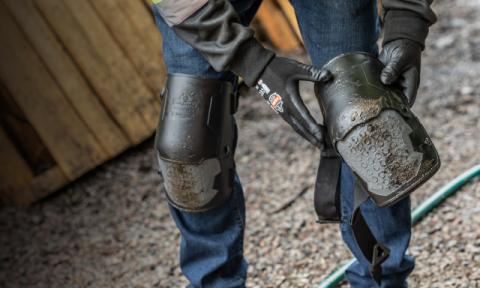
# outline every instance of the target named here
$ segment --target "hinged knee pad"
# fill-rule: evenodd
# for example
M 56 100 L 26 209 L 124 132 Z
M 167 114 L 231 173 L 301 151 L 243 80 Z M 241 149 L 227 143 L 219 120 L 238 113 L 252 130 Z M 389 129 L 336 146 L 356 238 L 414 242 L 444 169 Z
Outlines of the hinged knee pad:
M 393 86 L 383 85 L 380 80 L 380 74 L 384 66 L 377 58 L 372 55 L 364 53 L 350 53 L 337 56 L 323 67 L 332 73 L 334 79 L 326 85 L 316 85 L 316 94 L 323 112 L 326 126 L 333 146 L 341 157 L 351 168 L 374 202 L 380 206 L 392 205 L 405 197 L 420 185 L 433 176 L 440 166 L 440 160 L 437 152 L 428 134 L 418 119 L 409 108 L 402 92 Z
M 162 110 L 155 141 L 156 152 L 160 171 L 163 176 L 165 188 L 168 199 L 172 205 L 179 209 L 192 212 L 198 212 L 211 209 L 223 203 L 231 194 L 234 171 L 234 165 L 233 156 L 235 147 L 235 126 L 232 107 L 233 102 L 232 85 L 228 82 L 179 74 L 169 75 L 166 89 L 162 103 Z

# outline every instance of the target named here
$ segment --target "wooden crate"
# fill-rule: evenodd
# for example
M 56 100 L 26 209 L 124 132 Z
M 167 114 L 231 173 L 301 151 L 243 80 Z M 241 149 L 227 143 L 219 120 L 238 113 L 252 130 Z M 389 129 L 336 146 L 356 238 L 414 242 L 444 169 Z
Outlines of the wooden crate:
M 300 52 L 304 49 L 303 42 L 294 10 L 289 1 L 290 0 L 263 0 L 263 1 L 252 24 L 258 34 L 256 35 L 274 49 L 283 53 L 296 53 Z
M 150 12 L 150 0 L 0 0 L 0 88 L 0 204 L 26 204 L 34 202 L 76 179 L 98 165 L 114 157 L 126 149 L 139 143 L 153 134 L 159 113 L 159 102 L 157 96 L 164 84 L 166 74 L 161 51 L 162 40 Z M 264 0 L 253 23 L 258 35 L 269 46 L 284 53 L 298 52 L 304 49 L 294 11 L 288 0 Z
M 166 74 L 161 52 L 161 38 L 156 28 L 148 6 L 143 0 L 88 0 L 80 1 L 58 0 L 0 0 L 0 36 L 2 40 L 0 47 L 0 104 L 1 110 L 0 125 L 0 202 L 4 204 L 27 204 L 45 196 L 130 147 L 137 144 L 153 134 L 159 114 L 159 101 L 157 96 L 164 83 Z

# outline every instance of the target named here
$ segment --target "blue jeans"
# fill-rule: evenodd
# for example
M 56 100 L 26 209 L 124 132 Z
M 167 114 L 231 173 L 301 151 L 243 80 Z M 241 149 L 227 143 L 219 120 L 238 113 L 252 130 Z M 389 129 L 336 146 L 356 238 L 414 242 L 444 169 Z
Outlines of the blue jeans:
M 246 282 L 247 263 L 243 257 L 243 242 L 245 223 L 245 206 L 241 184 L 237 176 L 233 182 L 234 190 L 232 197 L 222 206 L 210 211 L 199 213 L 187 213 L 171 207 L 171 214 L 181 234 L 180 265 L 183 273 L 190 281 L 189 287 L 244 287 Z M 379 32 L 378 18 L 376 12 L 376 4 L 374 0 L 291 0 L 296 12 L 303 38 L 313 64 L 319 68 L 337 54 L 353 51 L 362 51 L 377 53 L 376 43 Z M 383 272 L 382 287 L 406 287 L 406 278 L 413 269 L 414 261 L 405 254 L 411 237 L 410 200 L 406 199 L 388 208 L 379 208 L 370 200 L 361 205 L 362 212 L 376 239 L 391 249 L 391 255 L 382 266 Z M 154 13 L 164 40 L 164 57 L 169 73 L 182 73 L 231 81 L 233 74 L 216 72 L 197 51 L 177 37 L 161 18 L 154 7 Z M 343 163 L 341 170 L 341 199 L 342 221 L 340 225 L 343 239 L 358 260 L 347 270 L 346 278 L 353 287 L 377 287 L 369 274 L 369 265 L 355 242 L 349 223 L 353 208 L 353 189 L 354 179 L 351 170 Z M 245 25 L 250 22 L 262 0 L 230 0 Z

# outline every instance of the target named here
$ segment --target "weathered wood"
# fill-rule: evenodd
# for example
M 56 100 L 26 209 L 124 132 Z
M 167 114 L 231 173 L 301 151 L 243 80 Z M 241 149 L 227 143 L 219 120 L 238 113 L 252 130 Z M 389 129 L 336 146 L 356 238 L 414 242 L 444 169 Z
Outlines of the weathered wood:
M 159 117 L 160 107 L 157 95 L 153 94 L 148 88 L 129 60 L 122 47 L 120 47 L 101 21 L 99 16 L 87 1 L 65 1 L 72 14 L 83 27 L 88 28 L 88 32 L 97 32 L 88 35 L 92 36 L 92 43 L 96 43 L 98 51 L 106 51 L 110 52 L 106 56 L 111 56 L 112 63 L 117 65 L 115 70 L 117 78 L 117 84 L 123 85 L 123 90 L 133 96 L 133 101 L 129 104 L 142 116 L 147 125 L 147 129 L 150 133 L 145 134 L 142 140 L 151 135 L 156 127 Z M 117 60 L 112 56 L 118 56 Z M 98 30 L 90 30 L 94 28 Z M 106 34 L 102 35 L 103 31 Z M 108 39 L 111 41 L 106 41 Z
M 29 167 L 18 152 L 13 144 L 0 126 L 0 157 L 1 161 L 0 166 L 0 203 L 6 204 L 21 203 L 27 203 L 33 201 L 34 197 L 26 188 L 27 184 L 33 180 L 33 174 Z
M 64 174 L 58 166 L 55 166 L 44 172 L 40 175 L 36 176 L 27 188 L 25 193 L 30 193 L 33 197 L 33 201 L 26 203 L 18 203 L 21 204 L 29 204 L 34 201 L 41 199 L 47 196 L 53 192 L 59 189 L 70 181 L 70 180 L 66 178 Z
M 302 48 L 302 45 L 289 24 L 286 17 L 282 11 L 273 0 L 264 0 L 257 13 L 257 18 L 260 24 L 265 31 L 270 40 L 275 47 L 285 52 L 293 52 Z
M 15 147 L 22 156 L 34 174 L 35 176 L 56 165 L 55 161 L 42 141 L 24 114 L 15 102 L 11 94 L 2 82 L 0 82 L 0 125 L 1 125 Z
M 12 142 L 10 138 L 0 126 L 0 205 L 27 205 L 40 199 L 46 196 L 65 185 L 69 180 L 58 166 L 55 165 L 42 170 L 39 174 L 33 172 L 30 165 L 23 155 L 18 149 L 17 143 Z
M 122 10 L 127 13 L 131 22 L 136 28 L 140 33 L 145 42 L 149 44 L 160 56 L 163 60 L 163 56 L 161 51 L 163 42 L 162 39 L 161 34 L 156 26 L 152 11 L 151 4 L 151 0 L 138 0 L 134 1 L 128 0 L 117 0 L 121 5 Z M 161 64 L 164 66 L 164 63 Z
M 289 0 L 276 0 L 286 17 L 286 19 L 292 28 L 295 33 L 296 37 L 302 42 L 303 42 L 301 33 L 296 16 L 294 9 L 291 4 Z
M 161 46 L 157 47 L 156 51 L 146 39 L 153 37 L 159 32 L 155 30 L 154 35 L 143 35 L 148 31 L 139 31 L 132 22 L 132 19 L 136 19 L 137 22 L 141 20 L 151 21 L 149 15 L 140 15 L 143 17 L 147 16 L 147 19 L 138 19 L 129 15 L 134 11 L 139 10 L 137 6 L 141 9 L 145 10 L 143 3 L 136 1 L 129 0 L 124 3 L 117 0 L 90 0 L 91 5 L 94 7 L 98 15 L 100 15 L 105 25 L 122 48 L 141 76 L 154 95 L 158 95 L 163 87 L 165 75 L 165 69 L 160 52 Z M 125 11 L 123 5 L 127 3 L 133 11 Z
M 69 179 L 74 179 L 99 163 L 106 158 L 106 153 L 96 140 L 84 123 L 78 116 L 53 78 L 48 70 L 15 22 L 11 15 L 6 10 L 4 4 L 0 2 L 0 36 L 3 40 L 0 46 L 0 79 L 12 94 L 15 100 L 52 154 L 54 158 Z
M 383 20 L 384 16 L 383 18 L 384 15 L 383 14 L 383 10 L 382 1 L 384 0 L 377 0 L 377 5 L 378 15 L 379 15 L 382 22 L 383 22 L 384 18 Z
M 34 47 L 52 74 L 58 84 L 63 90 L 74 108 L 104 149 L 108 152 L 108 156 L 112 157 L 124 150 L 129 146 L 129 142 L 126 136 L 111 118 L 78 69 L 65 51 L 60 43 L 43 19 L 38 13 L 30 0 L 5 0 L 6 5 L 12 13 Z
M 133 144 L 140 142 L 153 133 L 158 119 L 159 109 L 159 104 L 152 92 L 146 87 L 132 65 L 108 31 L 94 10 L 87 1 L 36 0 L 35 3 L 52 27 L 82 70 L 95 90 L 117 121 L 124 129 Z
M 139 0 L 142 1 L 147 7 L 151 7 L 151 6 L 153 2 L 152 0 Z

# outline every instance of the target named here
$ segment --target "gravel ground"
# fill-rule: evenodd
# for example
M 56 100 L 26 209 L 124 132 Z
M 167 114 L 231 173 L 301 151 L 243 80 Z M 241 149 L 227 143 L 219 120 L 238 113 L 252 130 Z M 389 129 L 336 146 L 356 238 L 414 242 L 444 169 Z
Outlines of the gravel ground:
M 152 140 L 101 167 L 48 199 L 24 209 L 0 208 L 0 287 L 179 287 L 186 283 L 178 268 L 177 249 L 179 235 L 168 213 L 164 195 L 160 192 L 161 179 L 153 170 Z M 342 243 L 336 225 L 316 225 L 312 203 L 314 178 L 319 158 L 317 152 L 295 134 L 255 96 L 247 96 L 242 99 L 238 117 L 241 136 L 237 155 L 238 171 L 244 185 L 247 207 L 246 256 L 250 264 L 248 287 L 310 287 L 351 256 Z M 479 136 L 480 124 L 480 80 L 477 73 L 480 69 L 480 6 L 479 0 L 436 0 L 435 8 L 439 16 L 439 22 L 432 30 L 424 60 L 423 79 L 415 111 L 430 132 L 442 158 L 443 166 L 436 176 L 413 195 L 414 205 L 427 197 L 458 174 L 480 162 Z M 480 183 L 478 179 L 465 187 L 415 227 L 410 252 L 417 259 L 417 267 L 410 279 L 411 287 L 480 287 Z M 273 213 L 306 188 L 307 192 L 286 209 L 278 213 Z M 311 96 L 307 102 L 316 105 Z M 311 92 L 311 87 L 305 87 L 306 92 Z

